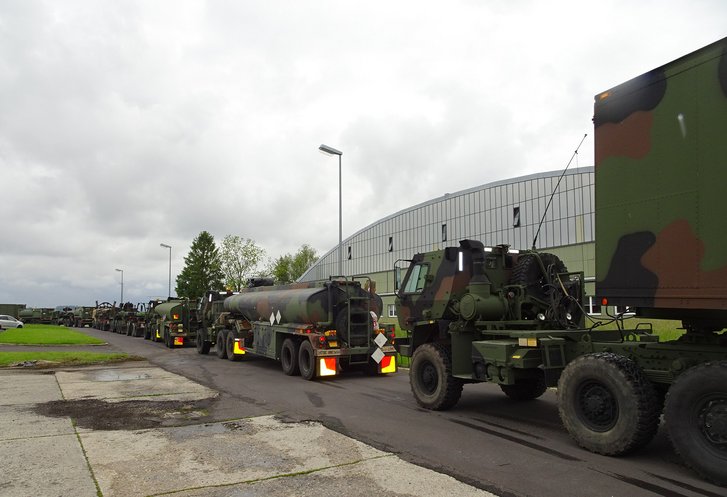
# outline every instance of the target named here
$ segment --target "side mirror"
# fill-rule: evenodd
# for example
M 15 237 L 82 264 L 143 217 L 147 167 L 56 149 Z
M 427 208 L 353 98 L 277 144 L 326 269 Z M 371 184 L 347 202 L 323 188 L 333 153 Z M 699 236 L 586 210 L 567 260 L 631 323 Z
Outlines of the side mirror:
M 394 289 L 396 293 L 399 289 L 401 284 L 401 268 L 399 267 L 395 267 L 394 270 Z

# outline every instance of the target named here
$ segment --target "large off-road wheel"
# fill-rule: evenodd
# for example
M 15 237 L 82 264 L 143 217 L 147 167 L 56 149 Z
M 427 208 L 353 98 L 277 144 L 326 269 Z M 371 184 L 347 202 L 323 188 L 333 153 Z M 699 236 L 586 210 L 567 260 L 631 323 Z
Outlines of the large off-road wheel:
M 299 375 L 300 371 L 298 365 L 298 345 L 294 340 L 287 338 L 282 342 L 280 360 L 284 374 L 291 376 Z
M 298 355 L 298 365 L 301 377 L 306 380 L 313 380 L 315 377 L 316 366 L 315 361 L 315 353 L 311 344 L 307 339 L 300 344 Z
M 241 360 L 241 356 L 234 354 L 235 336 L 235 332 L 230 330 L 226 334 L 224 343 L 226 349 L 227 359 L 231 361 L 237 361 Z
M 204 329 L 200 329 L 197 334 L 196 339 L 196 349 L 199 354 L 206 355 L 209 353 L 211 344 L 207 339 L 206 341 L 207 335 L 207 331 Z
M 667 394 L 664 414 L 669 436 L 676 452 L 681 456 L 685 463 L 704 478 L 720 485 L 727 485 L 727 361 L 705 363 L 690 368 L 676 379 Z
M 226 336 L 226 330 L 220 330 L 217 335 L 215 350 L 216 354 L 218 358 L 223 359 L 227 358 L 227 352 L 225 340 Z
M 544 377 L 541 375 L 535 378 L 525 378 L 517 380 L 515 384 L 511 385 L 500 385 L 501 389 L 510 399 L 518 401 L 526 401 L 536 399 L 543 395 L 547 389 Z
M 424 344 L 417 348 L 412 357 L 410 367 L 410 382 L 411 390 L 418 404 L 425 408 L 435 410 L 445 410 L 454 406 L 461 396 L 463 385 L 462 380 L 453 377 L 451 361 L 447 348 L 441 345 L 433 344 Z
M 639 367 L 631 359 L 611 353 L 597 353 L 582 356 L 574 360 L 563 371 L 558 384 L 558 401 L 560 417 L 565 427 L 578 444 L 590 451 L 606 455 L 622 455 L 648 444 L 657 432 L 660 414 L 655 389 Z

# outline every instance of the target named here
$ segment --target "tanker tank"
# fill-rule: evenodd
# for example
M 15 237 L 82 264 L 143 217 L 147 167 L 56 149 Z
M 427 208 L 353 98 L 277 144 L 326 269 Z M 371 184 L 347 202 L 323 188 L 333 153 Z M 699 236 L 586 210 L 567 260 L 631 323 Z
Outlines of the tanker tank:
M 335 326 L 339 336 L 350 345 L 365 341 L 371 332 L 373 325 L 368 311 L 374 311 L 377 315 L 381 312 L 382 304 L 380 297 L 363 289 L 359 282 L 331 281 L 322 283 L 308 283 L 274 286 L 266 286 L 244 289 L 238 294 L 227 297 L 224 302 L 224 310 L 240 314 L 250 321 L 274 321 L 278 324 L 283 323 L 292 323 L 309 324 L 316 326 Z M 351 324 L 349 333 L 349 314 Z

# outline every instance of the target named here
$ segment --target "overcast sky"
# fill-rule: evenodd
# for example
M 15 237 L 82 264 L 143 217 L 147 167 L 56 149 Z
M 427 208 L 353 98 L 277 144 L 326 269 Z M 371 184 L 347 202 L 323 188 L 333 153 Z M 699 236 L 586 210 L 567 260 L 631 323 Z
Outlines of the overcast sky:
M 316 150 L 322 142 L 343 151 L 343 238 L 382 217 L 428 199 L 489 182 L 564 167 L 584 133 L 588 133 L 576 165 L 593 165 L 592 102 L 595 94 L 726 36 L 727 1 L 527 1 L 523 0 L 251 1 L 1 0 L 0 17 L 0 302 L 45 306 L 120 300 L 120 269 L 124 269 L 124 298 L 136 302 L 167 294 L 168 251 L 158 244 L 171 244 L 173 279 L 181 269 L 193 237 L 207 229 L 219 242 L 227 233 L 254 239 L 272 259 L 308 243 L 322 255 L 338 242 L 338 162 Z

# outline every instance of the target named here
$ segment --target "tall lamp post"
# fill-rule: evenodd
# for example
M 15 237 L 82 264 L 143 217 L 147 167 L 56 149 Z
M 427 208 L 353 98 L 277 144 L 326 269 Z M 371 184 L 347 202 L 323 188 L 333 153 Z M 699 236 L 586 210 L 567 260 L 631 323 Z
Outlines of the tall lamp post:
M 320 144 L 319 150 L 327 155 L 337 155 L 339 164 L 339 242 L 338 246 L 339 264 L 338 272 L 340 277 L 343 275 L 342 262 L 343 259 L 342 254 L 342 192 L 341 169 L 341 162 L 342 152 L 324 144 Z
M 123 297 L 124 277 L 124 271 L 121 269 L 116 269 L 114 270 L 121 273 L 121 299 L 120 301 L 122 308 L 124 303 Z
M 162 243 L 160 243 L 160 247 L 167 248 L 169 249 L 169 269 L 168 298 L 172 297 L 171 296 L 171 251 L 172 247 L 169 245 Z

